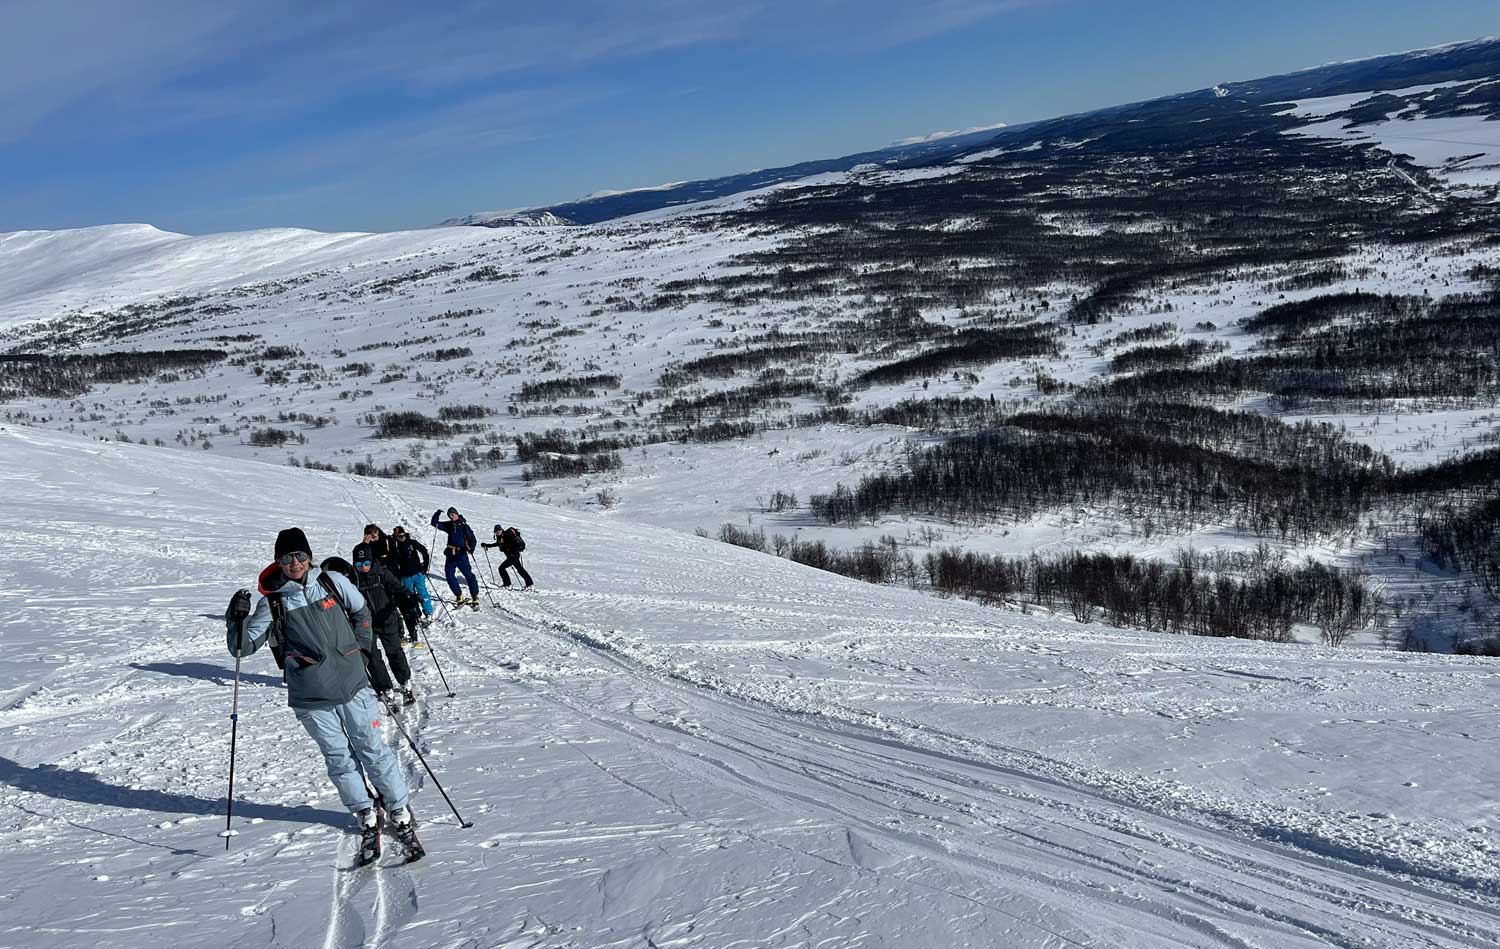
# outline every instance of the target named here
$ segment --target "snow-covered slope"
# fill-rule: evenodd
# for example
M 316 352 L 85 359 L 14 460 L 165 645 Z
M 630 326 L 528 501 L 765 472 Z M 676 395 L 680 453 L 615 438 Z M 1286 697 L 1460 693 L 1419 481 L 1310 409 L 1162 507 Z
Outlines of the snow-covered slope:
M 145 225 L 117 225 L 58 231 L 25 231 L 0 234 L 0 327 L 84 307 L 110 307 L 127 305 L 171 293 L 191 294 L 302 275 L 337 266 L 356 266 L 372 261 L 394 261 L 412 253 L 451 250 L 479 243 L 485 235 L 464 229 L 383 233 L 332 233 L 286 228 L 197 236 L 174 234 Z
M 8 883 L 0 944 L 31 947 L 296 946 L 1491 946 L 1500 940 L 1500 868 L 1492 804 L 1500 763 L 1489 751 L 1500 678 L 1484 661 L 1177 638 L 1042 620 L 850 581 L 681 534 L 410 483 L 387 483 L 6 427 L 0 434 L 0 596 L 0 849 Z M 302 524 L 320 555 L 344 552 L 366 520 L 422 526 L 431 509 L 454 503 L 478 526 L 499 519 L 523 528 L 537 590 L 440 624 L 414 665 L 424 699 L 405 721 L 473 829 L 461 830 L 408 752 L 430 857 L 414 867 L 352 872 L 344 820 L 264 653 L 247 661 L 242 682 L 236 836 L 227 855 L 221 839 L 231 671 L 218 616 L 234 587 L 250 584 L 280 526 Z M 442 694 L 435 657 L 459 694 Z

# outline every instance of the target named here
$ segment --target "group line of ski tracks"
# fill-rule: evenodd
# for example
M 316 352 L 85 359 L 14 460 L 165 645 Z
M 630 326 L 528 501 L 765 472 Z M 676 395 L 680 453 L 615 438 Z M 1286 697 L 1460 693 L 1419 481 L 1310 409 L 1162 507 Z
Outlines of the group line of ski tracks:
M 351 949 L 355 947 L 378 949 L 415 917 L 419 904 L 415 880 L 407 870 L 398 865 L 374 865 L 362 868 L 354 866 L 357 853 L 354 834 L 346 833 L 340 837 L 334 858 L 334 876 L 328 921 L 322 945 L 323 949 Z M 388 732 L 387 738 L 401 761 L 410 793 L 414 796 L 422 785 L 421 776 L 413 757 L 395 742 L 395 735 Z M 415 706 L 418 713 L 409 724 L 408 731 L 414 741 L 419 741 L 426 715 L 425 700 Z M 372 882 L 374 891 L 371 919 L 361 909 L 360 895 Z
M 403 868 L 392 866 L 354 867 L 355 857 L 354 835 L 345 833 L 340 839 L 334 859 L 334 877 L 328 923 L 322 949 L 378 949 L 416 915 L 420 903 L 414 878 Z M 411 797 L 425 784 L 416 758 L 402 746 L 399 727 L 386 730 L 386 739 L 401 762 Z M 412 741 L 419 743 L 429 714 L 425 695 L 417 702 L 415 716 L 401 722 Z M 359 908 L 358 896 L 373 877 L 374 883 L 373 934 Z M 343 489 L 350 502 L 363 517 L 369 517 L 347 486 Z M 390 493 L 366 480 L 378 493 L 388 499 Z M 385 708 L 384 716 L 400 716 L 394 708 Z
M 849 786 L 930 805 L 955 803 L 966 820 L 980 820 L 988 833 L 1017 838 L 1027 849 L 1052 851 L 1064 862 L 1191 898 L 1208 910 L 1258 929 L 1270 924 L 1330 945 L 1365 946 L 1373 929 L 1393 945 L 1484 946 L 1500 943 L 1500 913 L 1479 899 L 1465 899 L 1396 875 L 1281 845 L 1201 821 L 1190 821 L 1048 775 L 931 749 L 836 718 L 786 709 L 646 668 L 607 643 L 607 638 L 532 608 L 501 607 L 505 613 L 538 631 L 552 630 L 647 687 L 666 691 L 701 714 L 706 703 L 718 707 L 700 717 L 716 726 L 685 732 L 676 726 L 608 713 L 549 689 L 551 699 L 660 751 L 662 742 L 643 739 L 640 726 L 648 723 L 717 748 L 721 755 L 743 755 L 806 782 L 813 775 L 821 788 L 846 794 Z M 1220 880 L 1216 888 L 1186 873 L 1155 872 L 1097 852 L 1101 842 L 1137 858 L 1163 857 L 1161 867 L 1189 862 Z M 974 798 L 983 806 L 1024 807 L 1026 821 L 1055 827 L 1054 836 L 1022 831 L 1003 812 L 975 816 Z M 1013 878 L 1023 875 L 1009 858 L 1002 862 L 980 850 L 966 861 Z M 943 860 L 961 856 L 965 847 L 927 837 L 921 849 Z M 749 722 L 767 730 L 773 740 L 753 743 L 741 737 L 717 737 Z M 826 795 L 803 800 L 847 821 L 858 815 Z M 722 759 L 712 762 L 742 790 L 758 781 Z M 1242 941 L 1205 918 L 1191 924 L 1204 933 L 1214 929 L 1221 944 L 1240 947 Z M 865 829 L 887 839 L 911 841 L 910 834 L 895 836 L 880 821 L 862 821 Z M 1155 909 L 1165 918 L 1183 921 L 1183 907 L 1160 900 Z M 670 744 L 668 754 L 689 755 L 701 766 L 703 754 Z M 798 796 L 796 788 L 762 788 L 772 796 Z M 1043 873 L 1035 882 L 1057 887 L 1058 877 Z M 890 810 L 890 800 L 865 798 L 866 804 Z M 1080 824 L 1063 821 L 1063 815 L 1079 822 L 1090 839 L 1079 845 Z M 845 768 L 828 764 L 842 755 L 852 760 Z M 1138 892 L 1127 898 L 1130 908 L 1142 908 Z M 809 742 L 808 731 L 822 731 L 828 738 Z M 980 772 L 980 776 L 952 773 L 954 768 Z M 807 754 L 791 755 L 787 748 L 809 748 Z M 900 774 L 901 782 L 871 776 Z M 878 746 L 894 747 L 895 753 L 881 754 Z M 702 767 L 687 769 L 701 780 Z
M 587 651 L 639 685 L 643 695 L 664 692 L 715 726 L 694 728 L 602 709 L 552 687 L 532 690 L 567 711 L 624 736 L 686 779 L 703 780 L 706 761 L 731 789 L 771 806 L 790 797 L 871 834 L 892 847 L 950 863 L 998 884 L 1027 879 L 1040 890 L 1063 888 L 1097 901 L 1107 890 L 1092 881 L 1067 880 L 1067 867 L 1085 867 L 1136 885 L 1108 895 L 1125 912 L 1146 911 L 1235 949 L 1253 946 L 1215 921 L 1228 919 L 1255 931 L 1273 930 L 1335 947 L 1369 946 L 1372 928 L 1391 946 L 1484 946 L 1500 944 L 1500 911 L 1477 898 L 1465 899 L 1407 878 L 1157 810 L 1054 775 L 917 744 L 840 717 L 787 708 L 646 665 L 611 641 L 610 635 L 579 626 L 539 606 L 499 605 L 500 612 L 532 632 Z M 934 805 L 943 807 L 1016 846 L 1051 855 L 1055 863 L 1035 869 L 1017 866 L 1012 852 L 955 842 L 910 828 L 897 833 L 878 815 L 894 813 L 915 827 Z M 489 661 L 488 667 L 462 659 L 469 674 L 498 675 L 507 667 L 455 621 L 445 625 L 467 653 Z M 1157 867 L 1190 862 L 1214 878 L 1215 886 L 1186 873 L 1144 869 L 1158 855 Z M 975 902 L 1073 945 L 1088 945 L 980 900 Z M 365 479 L 398 519 L 405 504 L 372 480 Z M 1023 829 L 1007 810 L 1021 810 L 1026 822 L 1053 829 L 1051 834 Z M 993 746 L 1011 761 L 1036 759 L 1030 752 Z M 1143 897 L 1141 886 L 1170 892 L 1179 902 Z M 972 738 L 937 735 L 972 748 Z M 1205 912 L 1202 917 L 1179 904 L 1185 900 Z M 764 731 L 766 740 L 752 740 L 746 732 Z M 752 762 L 758 777 L 733 759 Z M 767 781 L 767 773 L 783 775 L 782 782 Z M 1102 843 L 1120 856 L 1100 853 Z

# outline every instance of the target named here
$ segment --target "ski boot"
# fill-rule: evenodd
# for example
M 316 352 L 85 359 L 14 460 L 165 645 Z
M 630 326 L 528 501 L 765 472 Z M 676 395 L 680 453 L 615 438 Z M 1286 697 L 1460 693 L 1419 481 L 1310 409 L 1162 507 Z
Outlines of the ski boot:
M 465 594 L 459 593 L 456 597 L 456 606 L 461 607 L 465 606 L 467 602 Z
M 409 706 L 414 705 L 417 701 L 417 696 L 412 688 L 409 686 L 403 689 L 402 694 L 403 702 L 405 706 Z
M 391 836 L 406 850 L 406 863 L 415 862 L 425 856 L 425 849 L 416 835 L 417 822 L 408 807 L 393 812 L 387 826 Z
M 360 833 L 360 847 L 355 866 L 361 867 L 369 865 L 380 858 L 382 850 L 382 813 L 374 806 L 360 810 L 356 816 Z

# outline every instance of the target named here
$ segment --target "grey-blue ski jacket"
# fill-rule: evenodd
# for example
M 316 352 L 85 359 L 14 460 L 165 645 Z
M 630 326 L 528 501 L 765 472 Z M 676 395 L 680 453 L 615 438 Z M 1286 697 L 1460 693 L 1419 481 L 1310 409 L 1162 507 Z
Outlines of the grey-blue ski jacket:
M 281 634 L 290 707 L 298 709 L 324 709 L 343 704 L 369 685 L 363 651 L 373 648 L 370 611 L 362 594 L 344 577 L 328 572 L 335 588 L 332 596 L 317 578 L 324 572 L 311 565 L 302 583 L 292 582 L 274 562 L 260 574 L 259 591 L 262 596 L 241 629 L 232 621 L 227 622 L 227 644 L 230 654 L 241 657 L 253 654 L 267 641 L 273 619 L 270 597 L 279 597 L 285 608 L 285 623 Z

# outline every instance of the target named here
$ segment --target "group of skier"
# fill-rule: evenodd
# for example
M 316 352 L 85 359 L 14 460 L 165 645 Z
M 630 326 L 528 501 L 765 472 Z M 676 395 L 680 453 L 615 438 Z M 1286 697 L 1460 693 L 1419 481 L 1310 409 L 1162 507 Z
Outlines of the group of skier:
M 408 802 L 409 792 L 396 757 L 380 733 L 380 705 L 395 717 L 397 707 L 417 701 L 404 645 L 420 646 L 420 632 L 430 624 L 434 609 L 427 576 L 431 558 L 426 547 L 398 525 L 388 536 L 378 525 L 368 524 L 348 560 L 334 555 L 315 564 L 305 533 L 298 527 L 282 530 L 276 538 L 273 562 L 258 575 L 260 598 L 252 610 L 249 590 L 238 591 L 226 612 L 228 650 L 238 659 L 252 654 L 268 643 L 284 674 L 290 708 L 323 754 L 328 774 L 344 806 L 354 814 L 361 835 L 360 864 L 379 857 L 381 830 L 387 830 L 405 847 L 409 860 L 423 855 Z M 479 608 L 478 583 L 468 558 L 477 547 L 474 532 L 454 507 L 443 522 L 436 510 L 430 522 L 445 534 L 445 575 L 456 604 Z M 505 588 L 512 586 L 507 570 L 513 567 L 528 589 L 534 583 L 520 562 L 525 543 L 518 530 L 495 524 L 493 542 L 481 546 L 500 549 L 506 557 L 497 571 Z M 460 572 L 468 583 L 468 600 L 456 577 Z

